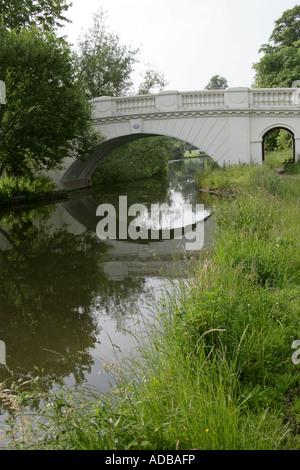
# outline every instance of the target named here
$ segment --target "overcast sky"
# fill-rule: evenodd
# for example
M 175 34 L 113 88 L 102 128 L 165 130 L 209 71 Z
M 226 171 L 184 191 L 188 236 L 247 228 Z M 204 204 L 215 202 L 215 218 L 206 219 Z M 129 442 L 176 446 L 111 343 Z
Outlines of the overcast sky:
M 76 44 L 80 34 L 92 25 L 92 16 L 100 7 L 106 12 L 108 29 L 119 35 L 122 44 L 140 48 L 139 59 L 141 63 L 137 68 L 138 75 L 149 65 L 163 74 L 168 82 L 167 89 L 180 91 L 201 90 L 206 86 L 212 76 L 218 74 L 226 78 L 230 87 L 241 86 L 251 87 L 254 75 L 252 64 L 258 61 L 261 56 L 258 52 L 261 45 L 267 42 L 275 26 L 274 22 L 279 18 L 285 10 L 293 8 L 297 4 L 295 0 L 122 0 L 72 0 L 73 5 L 69 10 L 67 16 L 73 22 L 62 30 L 72 44 Z M 137 84 L 143 80 L 136 75 Z

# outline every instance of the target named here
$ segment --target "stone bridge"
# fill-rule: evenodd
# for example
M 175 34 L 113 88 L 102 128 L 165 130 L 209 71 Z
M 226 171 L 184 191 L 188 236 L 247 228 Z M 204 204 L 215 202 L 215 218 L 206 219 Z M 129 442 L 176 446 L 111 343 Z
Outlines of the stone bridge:
M 300 91 L 295 88 L 274 88 L 268 89 L 230 88 L 225 90 L 213 90 L 182 92 L 174 91 L 165 91 L 157 94 L 119 97 L 100 97 L 93 100 L 93 125 L 106 139 L 85 162 L 69 158 L 64 163 L 63 169 L 50 174 L 58 185 L 75 189 L 89 186 L 91 175 L 101 160 L 113 150 L 126 143 L 138 139 L 151 136 L 167 136 L 182 140 L 202 150 L 220 165 L 243 163 L 262 163 L 264 159 L 263 145 L 264 137 L 271 129 L 284 128 L 292 134 L 294 158 L 300 159 Z

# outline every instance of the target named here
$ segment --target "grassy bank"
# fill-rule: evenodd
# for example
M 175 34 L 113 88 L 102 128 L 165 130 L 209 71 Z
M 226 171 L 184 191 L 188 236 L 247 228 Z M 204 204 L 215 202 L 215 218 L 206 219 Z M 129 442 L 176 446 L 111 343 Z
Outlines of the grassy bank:
M 242 166 L 225 169 L 208 169 L 199 178 L 199 186 L 226 188 L 234 193 L 234 197 L 216 199 L 214 216 L 216 228 L 213 247 L 191 266 L 188 278 L 174 283 L 172 294 L 166 292 L 155 312 L 156 321 L 147 327 L 147 345 L 140 344 L 135 359 L 128 362 L 128 374 L 116 372 L 119 383 L 110 393 L 100 397 L 92 391 L 73 392 L 65 389 L 47 396 L 41 390 L 38 380 L 26 387 L 26 392 L 22 392 L 22 383 L 8 389 L 3 385 L 1 394 L 11 406 L 12 419 L 8 428 L 11 445 L 18 448 L 61 449 L 148 449 L 152 450 L 175 449 L 299 449 L 300 415 L 299 377 L 300 363 L 291 356 L 298 351 L 292 348 L 293 341 L 300 340 L 300 309 L 299 305 L 300 257 L 299 223 L 300 219 L 299 187 L 300 179 L 299 166 L 293 167 L 289 174 L 279 175 L 267 166 Z M 42 412 L 24 416 L 24 409 L 34 409 L 38 400 L 46 402 Z M 21 419 L 21 426 L 14 425 L 16 416 Z

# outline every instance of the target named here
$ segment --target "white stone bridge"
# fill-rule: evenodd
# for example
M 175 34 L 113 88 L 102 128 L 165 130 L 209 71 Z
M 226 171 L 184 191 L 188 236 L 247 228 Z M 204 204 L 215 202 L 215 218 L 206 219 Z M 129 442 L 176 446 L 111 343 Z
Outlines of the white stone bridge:
M 300 159 L 300 90 L 295 88 L 274 88 L 268 89 L 230 88 L 226 90 L 211 90 L 186 92 L 166 91 L 157 94 L 119 97 L 100 97 L 93 100 L 94 109 L 93 118 L 94 126 L 106 139 L 85 162 L 73 159 L 66 159 L 63 170 L 51 174 L 57 184 L 74 189 L 88 186 L 93 172 L 101 160 L 116 148 L 128 142 L 149 136 L 167 136 L 182 140 L 202 150 L 220 165 L 243 163 L 262 163 L 264 159 L 263 145 L 264 137 L 268 132 L 276 128 L 288 129 L 292 136 L 294 158 Z

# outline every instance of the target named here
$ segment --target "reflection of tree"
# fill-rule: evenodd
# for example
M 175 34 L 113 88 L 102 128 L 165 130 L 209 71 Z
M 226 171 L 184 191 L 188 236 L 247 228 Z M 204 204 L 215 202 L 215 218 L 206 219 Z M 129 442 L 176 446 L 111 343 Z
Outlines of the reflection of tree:
M 202 170 L 203 160 L 199 159 L 182 159 L 181 161 L 169 163 L 169 167 L 170 189 L 176 191 L 181 192 L 186 203 L 194 204 L 199 203 L 199 195 L 197 189 L 197 184 L 195 180 L 195 174 L 197 170 Z
M 95 185 L 92 189 L 94 198 L 99 204 L 106 203 L 112 204 L 114 207 L 118 207 L 119 195 L 127 196 L 128 200 L 128 207 L 133 204 L 137 203 L 146 204 L 165 202 L 169 185 L 169 179 L 167 175 L 163 175 L 151 178 L 147 178 L 116 185 L 117 186 L 105 185 Z
M 49 388 L 53 381 L 73 374 L 77 383 L 82 381 L 85 373 L 90 371 L 93 359 L 88 351 L 96 345 L 99 329 L 99 320 L 93 303 L 96 296 L 101 302 L 101 309 L 116 321 L 118 317 L 117 307 L 125 299 L 141 291 L 144 280 L 124 281 L 122 289 L 112 281 L 108 281 L 102 271 L 102 262 L 105 258 L 107 248 L 93 233 L 87 231 L 80 235 L 69 233 L 67 227 L 57 228 L 46 226 L 47 213 L 39 219 L 14 213 L 13 217 L 7 215 L 1 228 L 1 235 L 12 249 L 0 251 L 0 339 L 5 342 L 7 351 L 7 363 L 15 378 L 36 375 L 36 368 L 41 371 Z M 6 377 L 6 371 L 0 366 L 0 382 Z M 120 316 L 124 316 L 125 312 L 121 311 Z
M 132 205 L 137 203 L 140 204 L 144 204 L 149 211 L 151 204 L 159 203 L 168 203 L 168 197 L 169 179 L 166 174 L 159 177 L 147 178 L 120 184 L 113 187 L 106 185 L 95 185 L 93 188 L 93 198 L 100 204 L 104 203 L 111 204 L 116 210 L 116 218 L 119 219 L 119 196 L 127 196 L 127 205 L 128 209 Z M 128 217 L 127 220 L 128 224 L 136 217 Z M 118 222 L 117 224 L 117 238 L 118 236 Z
M 83 378 L 83 372 L 90 367 L 91 359 L 85 349 L 92 347 L 96 340 L 97 325 L 89 309 L 92 299 L 93 291 L 96 287 L 99 275 L 99 261 L 103 255 L 103 249 L 96 242 L 88 233 L 77 236 L 71 234 L 64 228 L 52 231 L 40 224 L 35 226 L 30 219 L 19 221 L 7 228 L 2 228 L 13 249 L 0 252 L 0 313 L 1 319 L 0 334 L 7 347 L 7 363 L 15 375 L 31 375 L 36 367 L 44 372 L 50 384 L 53 378 L 63 377 L 72 373 L 78 380 Z M 77 306 L 81 306 L 80 313 Z

